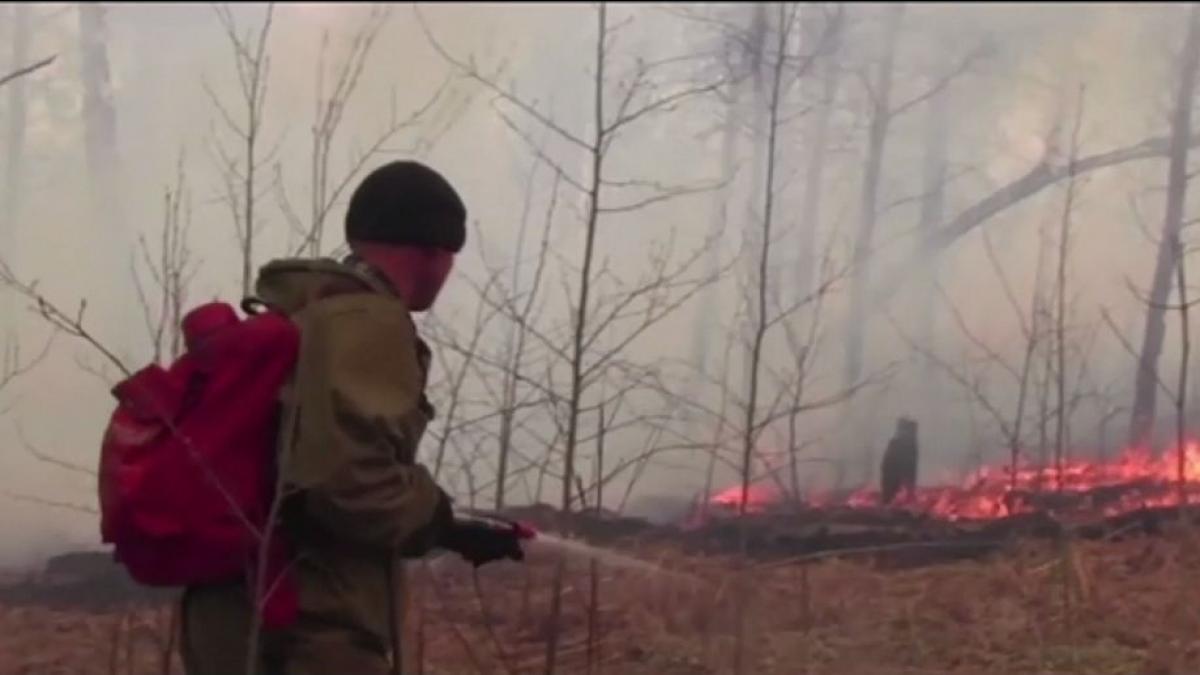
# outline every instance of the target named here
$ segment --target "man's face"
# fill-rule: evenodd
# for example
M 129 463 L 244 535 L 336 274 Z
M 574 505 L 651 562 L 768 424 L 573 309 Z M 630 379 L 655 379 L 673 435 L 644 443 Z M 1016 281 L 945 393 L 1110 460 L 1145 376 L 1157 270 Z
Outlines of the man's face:
M 410 310 L 419 312 L 428 310 L 433 306 L 453 267 L 454 254 L 444 249 L 374 243 L 352 242 L 351 247 L 357 254 L 385 275 L 404 299 Z

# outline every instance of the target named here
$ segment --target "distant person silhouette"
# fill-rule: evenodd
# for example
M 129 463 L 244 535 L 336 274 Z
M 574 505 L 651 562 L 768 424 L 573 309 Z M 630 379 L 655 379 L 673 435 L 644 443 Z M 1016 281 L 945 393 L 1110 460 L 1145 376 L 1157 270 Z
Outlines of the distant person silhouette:
M 917 432 L 917 422 L 907 417 L 902 417 L 897 420 L 896 429 L 884 453 L 881 468 L 881 500 L 883 505 L 890 505 L 903 489 L 911 492 L 915 490 L 917 478 L 918 455 Z

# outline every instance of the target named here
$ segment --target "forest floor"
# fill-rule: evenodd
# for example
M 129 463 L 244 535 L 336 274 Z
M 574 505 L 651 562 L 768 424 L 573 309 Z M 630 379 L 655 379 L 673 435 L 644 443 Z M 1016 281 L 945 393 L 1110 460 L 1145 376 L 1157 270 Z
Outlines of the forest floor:
M 910 570 L 883 570 L 865 561 L 831 559 L 806 565 L 780 559 L 740 568 L 735 559 L 693 555 L 662 545 L 625 552 L 662 566 L 666 573 L 599 563 L 594 578 L 589 558 L 572 558 L 565 571 L 558 672 L 621 675 L 734 673 L 737 616 L 745 615 L 744 673 L 844 675 L 1005 674 L 1182 675 L 1200 673 L 1200 543 L 1178 533 L 1117 542 L 1084 542 L 1067 546 L 1037 541 L 986 560 L 958 562 Z M 473 576 L 468 566 L 447 558 L 413 570 L 407 657 L 412 674 L 543 673 L 551 593 L 558 557 L 544 551 L 532 551 L 526 565 L 507 563 L 486 566 Z M 28 604 L 0 606 L 0 673 L 7 675 L 150 675 L 164 672 L 161 656 L 170 615 L 168 607 L 98 613 Z M 597 612 L 591 616 L 592 578 L 596 579 Z

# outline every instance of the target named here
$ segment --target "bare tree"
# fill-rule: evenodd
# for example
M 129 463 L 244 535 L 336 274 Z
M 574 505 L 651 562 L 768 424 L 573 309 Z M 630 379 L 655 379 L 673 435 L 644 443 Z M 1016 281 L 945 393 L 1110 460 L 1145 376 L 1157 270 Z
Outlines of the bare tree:
M 950 88 L 944 88 L 931 97 L 926 103 L 924 162 L 922 168 L 922 191 L 918 224 L 922 230 L 927 231 L 941 223 L 944 217 L 946 197 L 947 169 L 947 147 L 952 127 L 949 113 L 950 101 Z M 917 321 L 922 332 L 921 339 L 931 349 L 936 350 L 935 340 L 937 321 L 937 296 L 935 288 L 938 283 L 940 257 L 938 251 L 930 251 L 921 259 L 922 277 L 918 289 L 920 306 Z M 925 385 L 931 398 L 935 398 L 938 379 L 927 362 L 925 370 Z
M 189 241 L 192 218 L 191 199 L 184 172 L 184 157 L 181 153 L 177 163 L 175 185 L 166 188 L 164 196 L 163 219 L 155 251 L 143 234 L 138 237 L 140 258 L 135 253 L 131 267 L 135 287 L 153 354 L 153 362 L 176 359 L 183 351 L 181 323 L 188 298 L 188 288 L 198 268 L 199 260 L 194 260 Z M 141 275 L 148 275 L 154 288 L 148 288 Z M 145 270 L 139 274 L 139 259 Z
M 882 8 L 884 18 L 882 51 L 873 76 L 864 74 L 861 78 L 867 95 L 868 115 L 867 143 L 859 205 L 859 221 L 854 243 L 853 257 L 855 272 L 852 283 L 847 333 L 845 382 L 847 386 L 860 380 L 863 369 L 864 343 L 870 297 L 872 291 L 870 259 L 875 250 L 875 233 L 879 217 L 878 196 L 885 150 L 891 126 L 896 118 L 938 94 L 971 68 L 973 64 L 987 53 L 983 46 L 970 51 L 951 68 L 935 79 L 925 90 L 902 102 L 893 102 L 893 85 L 897 45 L 905 9 L 903 3 L 895 3 Z
M 750 487 L 751 465 L 758 434 L 758 406 L 760 369 L 762 364 L 764 343 L 771 318 L 768 312 L 768 297 L 770 248 L 776 196 L 775 181 L 777 141 L 782 100 L 786 93 L 782 86 L 782 76 L 787 46 L 799 6 L 781 4 L 777 13 L 775 30 L 777 36 L 767 112 L 766 179 L 762 200 L 761 234 L 759 238 L 758 269 L 754 286 L 757 297 L 757 306 L 751 314 L 752 334 L 749 359 L 746 416 L 742 430 L 742 488 L 738 514 L 744 516 Z M 739 655 L 735 662 L 735 668 L 740 674 L 743 666 Z M 745 554 L 745 542 L 743 537 L 742 548 Z
M 798 504 L 803 498 L 800 477 L 800 454 L 804 447 L 800 434 L 799 425 L 808 393 L 808 386 L 813 364 L 817 361 L 820 351 L 823 311 L 827 294 L 819 291 L 812 299 L 812 309 L 808 316 L 807 332 L 803 335 L 798 334 L 793 321 L 784 321 L 789 350 L 794 362 L 794 371 L 786 385 L 788 391 L 786 436 L 783 442 L 788 457 L 790 497 Z M 835 272 L 829 268 L 832 257 L 827 249 L 820 266 L 818 279 L 824 284 Z
M 1175 266 L 1179 257 L 1177 251 L 1183 222 L 1187 188 L 1189 177 L 1187 163 L 1192 136 L 1192 115 L 1197 75 L 1200 65 L 1200 6 L 1190 4 L 1186 35 L 1180 60 L 1180 74 L 1171 125 L 1167 195 L 1163 228 L 1149 294 L 1149 301 L 1135 381 L 1134 399 L 1132 403 L 1129 442 L 1136 447 L 1146 447 L 1152 442 L 1151 433 L 1155 412 L 1157 369 L 1165 334 L 1165 309 Z
M 1190 322 L 1189 311 L 1192 304 L 1188 297 L 1185 254 L 1183 244 L 1177 241 L 1175 250 L 1176 260 L 1175 266 L 1178 296 L 1178 307 L 1180 327 L 1180 342 L 1181 352 L 1175 400 L 1176 426 L 1176 451 L 1178 498 L 1181 515 L 1188 506 L 1187 487 L 1187 445 L 1186 441 L 1187 421 L 1186 415 L 1187 405 L 1188 379 L 1190 371 L 1191 347 Z
M 240 115 L 234 114 L 206 82 L 204 88 L 228 132 L 233 137 L 235 150 L 230 151 L 219 139 L 214 138 L 212 144 L 223 178 L 223 197 L 232 214 L 241 254 L 241 293 L 249 296 L 255 272 L 255 237 L 259 223 L 256 207 L 262 188 L 259 171 L 270 161 L 270 153 L 262 153 L 262 130 L 270 62 L 267 46 L 274 15 L 274 3 L 268 3 L 261 23 L 256 32 L 242 34 L 228 4 L 215 5 L 215 12 L 232 49 L 239 85 L 239 104 L 244 108 Z
M 447 410 L 443 416 L 443 426 L 441 432 L 435 435 L 438 443 L 435 453 L 433 474 L 435 478 L 441 474 L 447 449 L 452 441 L 463 429 L 455 426 L 459 409 L 464 395 L 463 388 L 472 366 L 474 357 L 478 352 L 489 323 L 497 316 L 498 311 L 484 303 L 477 305 L 472 331 L 467 344 L 459 351 L 462 356 L 457 372 L 446 361 L 446 350 L 438 350 L 438 358 L 449 377 Z M 495 281 L 494 275 L 487 283 L 483 292 L 487 293 Z M 437 331 L 444 331 L 446 327 L 435 321 L 433 325 Z
M 140 249 L 131 256 L 131 270 L 143 315 L 144 324 L 155 362 L 173 359 L 182 352 L 181 320 L 189 285 L 196 269 L 188 242 L 191 209 L 183 169 L 184 163 L 182 153 L 177 164 L 176 184 L 165 189 L 163 221 L 156 245 L 152 245 L 143 235 L 139 239 Z M 31 361 L 21 362 L 15 340 L 10 342 L 4 377 L 0 377 L 0 387 L 30 369 L 48 354 L 54 336 L 61 332 L 86 343 L 124 376 L 130 375 L 131 371 L 112 346 L 106 344 L 85 324 L 87 300 L 81 300 L 76 312 L 65 311 L 41 293 L 36 282 L 23 282 L 4 261 L 0 259 L 0 284 L 13 290 L 33 303 L 33 311 L 54 330 L 41 353 Z M 95 479 L 95 470 L 38 450 L 17 426 L 22 444 L 31 457 L 50 466 Z M 16 499 L 96 515 L 96 508 L 68 502 L 50 501 L 21 494 L 11 494 Z M 143 283 L 143 275 L 149 276 L 154 286 Z M 93 372 L 108 381 L 112 379 L 102 372 Z
M 881 10 L 885 12 L 881 55 L 874 75 L 862 78 L 867 94 L 869 110 L 868 134 L 859 206 L 859 224 L 854 246 L 854 262 L 864 266 L 872 246 L 878 217 L 877 200 L 885 147 L 893 114 L 892 93 L 896 48 L 905 7 L 903 3 L 894 3 Z M 867 288 L 866 269 L 858 269 L 851 293 L 851 305 L 847 335 L 845 383 L 857 382 L 862 370 L 866 315 L 863 296 Z
M 939 285 L 937 290 L 960 334 L 983 355 L 984 362 L 998 368 L 1010 377 L 1016 388 L 1016 397 L 1011 413 L 1005 414 L 1003 405 L 989 389 L 982 375 L 956 366 L 933 350 L 928 344 L 907 334 L 898 321 L 889 316 L 889 320 L 899 337 L 912 349 L 920 353 L 925 362 L 935 367 L 963 390 L 995 423 L 1009 451 L 1011 488 L 1015 489 L 1024 442 L 1023 436 L 1031 382 L 1036 373 L 1036 357 L 1046 340 L 1043 326 L 1045 310 L 1042 283 L 1046 251 L 1045 245 L 1039 248 L 1028 310 L 1022 308 L 1009 277 L 1000 261 L 990 238 L 985 231 L 985 244 L 991 268 L 1022 333 L 1023 342 L 1020 361 L 1015 365 L 973 331 L 959 310 Z
M 115 204 L 111 196 L 117 192 L 114 188 L 119 170 L 116 110 L 112 98 L 112 85 L 107 50 L 108 33 L 106 9 L 101 3 L 78 3 L 81 56 L 81 78 L 83 85 L 84 144 L 95 204 L 106 219 L 119 223 L 121 216 L 113 211 Z
M 1178 499 L 1180 510 L 1188 507 L 1186 466 L 1187 462 L 1187 388 L 1190 366 L 1191 341 L 1189 320 L 1191 307 L 1199 301 L 1188 299 L 1186 268 L 1186 252 L 1180 240 L 1174 251 L 1176 257 L 1175 272 L 1179 298 L 1178 304 L 1156 305 L 1143 298 L 1151 310 L 1178 311 L 1180 321 L 1181 355 L 1176 387 L 1172 389 L 1156 371 L 1154 383 L 1164 394 L 1174 402 L 1176 417 L 1175 441 L 1176 445 Z M 1126 352 L 1136 359 L 1140 356 L 1127 337 L 1125 337 L 1105 309 L 1101 309 L 1103 319 Z
M 504 508 L 518 411 L 528 403 L 519 397 L 523 373 L 527 367 L 526 359 L 530 338 L 530 324 L 539 300 L 547 259 L 551 229 L 557 206 L 561 177 L 556 174 L 551 190 L 533 275 L 528 288 L 523 290 L 519 282 L 519 274 L 521 270 L 528 210 L 523 218 L 519 232 L 508 297 L 506 301 L 510 327 L 505 339 L 502 357 L 504 365 L 501 375 L 501 394 L 499 402 L 500 425 L 497 438 L 498 454 L 493 505 L 497 509 Z M 535 169 L 543 163 L 538 157 L 534 165 Z M 530 187 L 534 184 L 531 174 Z
M 710 280 L 689 277 L 691 267 L 703 258 L 703 247 L 678 265 L 671 265 L 671 247 L 651 251 L 651 272 L 635 285 L 624 285 L 604 266 L 597 247 L 601 219 L 705 191 L 711 187 L 664 186 L 646 179 L 621 180 L 607 174 L 606 161 L 619 138 L 635 123 L 673 109 L 695 96 L 716 90 L 720 81 L 665 87 L 659 73 L 680 60 L 673 57 L 660 62 L 640 61 L 631 73 L 619 80 L 615 96 L 608 91 L 615 81 L 611 51 L 616 32 L 608 19 L 608 6 L 602 2 L 597 9 L 590 135 L 582 135 L 563 127 L 533 104 L 494 83 L 477 68 L 448 54 L 425 28 L 432 44 L 461 74 L 483 86 L 504 103 L 544 127 L 587 159 L 587 176 L 581 179 L 553 158 L 544 157 L 566 184 L 578 191 L 584 200 L 582 251 L 578 259 L 577 282 L 572 284 L 570 309 L 573 316 L 565 342 L 533 330 L 530 335 L 567 367 L 568 393 L 560 404 L 565 437 L 562 453 L 562 530 L 570 531 L 569 514 L 575 501 L 577 449 L 582 441 L 578 420 L 588 409 L 583 398 L 600 381 L 625 347 L 680 307 Z M 557 665 L 565 559 L 557 568 L 551 602 L 550 633 L 547 641 L 545 673 L 554 673 Z M 501 115 L 512 130 L 528 142 L 529 134 L 503 111 Z M 605 295 L 601 285 L 606 281 L 617 286 L 615 292 Z M 621 198 L 631 192 L 640 196 Z
M 491 260 L 486 232 L 478 227 L 475 236 L 485 272 L 484 281 L 466 279 L 478 298 L 473 327 L 468 335 L 457 335 L 450 320 L 434 317 L 428 337 L 440 349 L 438 357 L 447 380 L 430 387 L 448 408 L 446 423 L 434 435 L 438 443 L 434 470 L 445 465 L 446 447 L 454 447 L 470 484 L 468 498 L 475 501 L 479 490 L 492 488 L 492 506 L 498 510 L 504 508 L 510 479 L 544 463 L 544 459 L 519 449 L 517 445 L 542 445 L 548 449 L 554 445 L 528 437 L 527 425 L 549 401 L 558 398 L 547 386 L 532 379 L 530 373 L 546 363 L 546 350 L 531 349 L 531 333 L 541 330 L 533 324 L 542 300 L 541 286 L 548 260 L 551 228 L 557 205 L 560 180 L 554 179 L 531 285 L 523 289 L 520 278 L 533 184 L 532 175 L 526 182 L 526 200 L 509 281 L 505 283 L 505 268 Z M 475 434 L 496 446 L 494 477 L 491 481 L 477 481 L 472 463 L 478 459 L 486 460 L 482 452 L 466 453 L 461 448 L 462 437 Z M 488 346 L 497 342 L 486 329 L 491 323 L 499 323 L 503 337 L 497 349 Z M 473 387 L 483 390 L 484 400 L 468 400 L 466 390 Z M 458 365 L 451 364 L 447 354 L 456 354 Z M 513 471 L 513 460 L 525 463 Z M 543 164 L 541 158 L 535 158 L 534 169 Z
M 356 93 L 380 32 L 387 26 L 393 9 L 388 6 L 372 5 L 351 39 L 345 57 L 330 67 L 328 63 L 329 31 L 323 32 L 317 56 L 315 102 L 311 134 L 310 166 L 308 184 L 309 212 L 306 224 L 295 211 L 282 186 L 282 170 L 277 164 L 276 173 L 282 211 L 294 230 L 300 232 L 303 238 L 296 252 L 315 257 L 322 255 L 325 231 L 329 215 L 367 163 L 382 153 L 391 151 L 390 144 L 403 132 L 412 128 L 425 117 L 444 99 L 447 87 L 445 82 L 423 103 L 406 116 L 401 116 L 393 91 L 388 122 L 366 144 L 350 153 L 345 171 L 334 176 L 332 156 L 348 109 Z M 452 124 L 454 116 L 450 110 L 444 124 Z M 410 149 L 415 151 L 424 149 L 419 141 Z
M 793 344 L 796 361 L 796 373 L 779 391 L 791 391 L 791 405 L 779 406 L 778 401 L 763 400 L 767 366 L 765 351 L 768 332 L 774 327 L 789 322 L 795 310 L 812 300 L 806 297 L 783 306 L 773 284 L 771 253 L 777 226 L 776 208 L 779 186 L 778 176 L 781 128 L 787 117 L 786 108 L 793 85 L 806 75 L 841 23 L 841 12 L 822 15 L 823 32 L 806 53 L 794 53 L 794 39 L 800 15 L 800 4 L 782 3 L 767 8 L 759 4 L 748 39 L 758 60 L 753 71 L 765 75 L 760 83 L 764 88 L 762 155 L 754 174 L 764 177 L 751 183 L 759 188 L 752 196 L 756 217 L 746 239 L 751 243 L 752 272 L 746 278 L 747 307 L 745 328 L 748 339 L 745 371 L 746 387 L 740 411 L 743 418 L 734 427 L 739 435 L 737 470 L 741 484 L 738 514 L 743 525 L 740 538 L 743 557 L 747 547 L 745 521 L 759 436 L 777 420 L 788 419 L 793 430 L 796 416 L 803 410 L 803 374 L 806 370 L 808 345 Z M 744 672 L 746 615 L 749 599 L 744 568 L 739 575 L 734 662 L 734 672 Z M 716 459 L 719 453 L 714 447 L 711 458 Z M 817 293 L 822 295 L 828 288 L 823 286 Z
M 782 86 L 782 77 L 789 38 L 799 11 L 798 5 L 779 4 L 776 18 L 775 31 L 777 35 L 767 111 L 766 176 L 762 200 L 762 218 L 756 282 L 757 307 L 751 314 L 752 334 L 748 367 L 748 387 L 742 441 L 741 494 L 739 502 L 739 516 L 742 521 L 740 546 L 743 557 L 747 554 L 747 540 L 744 516 L 748 505 L 752 463 L 760 429 L 757 417 L 760 391 L 759 384 L 764 342 L 770 323 L 768 308 L 769 265 L 776 190 L 776 156 L 780 113 L 786 92 Z M 749 590 L 746 583 L 746 568 L 741 573 L 733 671 L 739 675 L 744 672 L 746 614 Z

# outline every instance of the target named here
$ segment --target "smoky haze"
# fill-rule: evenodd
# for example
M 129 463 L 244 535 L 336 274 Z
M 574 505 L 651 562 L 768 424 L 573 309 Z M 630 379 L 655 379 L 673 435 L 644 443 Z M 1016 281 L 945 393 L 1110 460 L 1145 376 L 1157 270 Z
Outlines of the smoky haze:
M 786 484 L 793 459 L 802 491 L 876 481 L 876 464 L 898 415 L 920 422 L 923 483 L 955 481 L 982 463 L 1007 462 L 1033 297 L 1054 315 L 1062 222 L 1069 215 L 1063 314 L 1070 454 L 1116 453 L 1126 441 L 1136 362 L 1115 332 L 1139 349 L 1165 209 L 1166 154 L 1117 164 L 1058 181 L 1004 206 L 946 246 L 924 247 L 938 229 L 1031 171 L 1169 136 L 1188 7 L 1126 4 L 908 5 L 892 29 L 887 5 L 618 5 L 608 6 L 603 95 L 605 120 L 648 106 L 605 145 L 590 304 L 586 367 L 596 366 L 581 396 L 575 471 L 587 487 L 596 479 L 598 412 L 605 411 L 603 505 L 637 509 L 649 497 L 685 498 L 739 481 L 749 385 L 757 380 L 753 474 L 779 469 Z M 343 91 L 338 69 L 374 30 L 327 154 L 332 184 L 395 157 L 417 157 L 447 175 L 467 202 L 472 231 L 450 287 L 423 327 L 436 346 L 432 396 L 439 413 L 420 451 L 462 503 L 492 506 L 500 453 L 510 445 L 504 502 L 560 502 L 572 370 L 568 362 L 589 218 L 593 157 L 574 140 L 595 138 L 597 9 L 582 5 L 473 4 L 381 7 L 310 2 L 275 6 L 268 33 L 254 194 L 254 267 L 297 250 L 314 223 L 313 136 L 321 96 Z M 243 84 L 223 16 L 239 39 L 256 40 L 268 8 L 241 2 L 222 12 L 206 5 L 107 5 L 98 25 L 74 4 L 0 5 L 2 73 L 53 55 L 52 64 L 0 88 L 0 257 L 20 279 L 73 316 L 85 299 L 88 334 L 134 369 L 152 359 L 165 214 L 176 213 L 175 251 L 188 251 L 184 306 L 241 296 L 243 260 L 238 235 L 246 144 L 227 123 L 246 118 Z M 14 288 L 0 296 L 15 365 L 46 356 L 0 391 L 1 566 L 24 565 L 60 548 L 97 546 L 96 508 L 94 479 L 81 469 L 94 468 L 118 372 L 91 344 L 50 326 Z M 1054 399 L 1049 332 L 1033 354 L 1020 447 L 1032 460 L 1054 446 Z M 771 198 L 766 321 L 757 369 L 752 362 L 766 193 Z M 873 238 L 863 245 L 864 189 L 879 109 L 888 119 L 872 199 Z M 337 250 L 346 192 L 331 197 L 318 253 Z M 1158 367 L 1171 384 L 1181 361 L 1177 319 L 1170 317 Z M 500 420 L 513 364 L 520 364 L 507 427 Z M 854 330 L 862 337 L 861 368 L 847 378 Z M 783 415 L 795 392 L 803 363 L 802 414 Z M 519 313 L 528 305 L 523 353 L 514 355 Z M 1157 419 L 1169 426 L 1173 403 L 1160 393 Z M 107 61 L 107 81 L 96 84 L 97 57 Z M 806 188 L 820 154 L 820 180 Z M 799 302 L 816 288 L 820 302 Z

